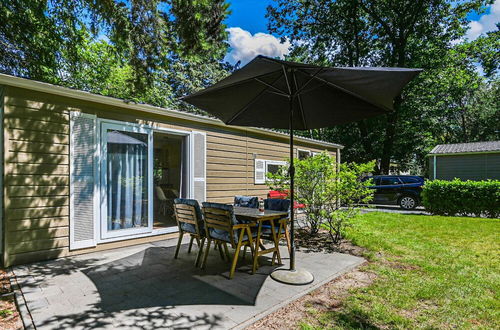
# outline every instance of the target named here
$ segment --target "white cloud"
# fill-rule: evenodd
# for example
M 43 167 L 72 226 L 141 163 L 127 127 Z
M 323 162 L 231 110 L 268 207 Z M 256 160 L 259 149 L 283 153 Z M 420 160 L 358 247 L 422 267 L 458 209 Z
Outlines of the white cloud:
M 470 40 L 474 40 L 479 37 L 483 33 L 491 31 L 496 30 L 496 25 L 500 20 L 500 0 L 496 0 L 493 4 L 489 6 L 489 13 L 481 16 L 478 21 L 471 21 L 469 25 L 469 29 L 465 37 Z
M 233 64 L 240 60 L 242 65 L 246 64 L 256 56 L 259 55 L 263 55 L 271 57 L 277 57 L 282 58 L 289 53 L 290 42 L 288 40 L 283 43 L 277 38 L 272 35 L 264 33 L 257 33 L 253 35 L 249 32 L 238 27 L 233 27 L 226 30 L 229 32 L 229 37 L 228 41 L 230 46 L 230 52 L 226 55 L 225 60 Z

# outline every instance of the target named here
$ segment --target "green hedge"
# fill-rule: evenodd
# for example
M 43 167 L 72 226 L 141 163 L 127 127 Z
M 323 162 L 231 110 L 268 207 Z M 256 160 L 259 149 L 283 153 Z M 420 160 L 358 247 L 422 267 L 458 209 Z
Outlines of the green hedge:
M 427 181 L 424 186 L 422 194 L 422 201 L 427 211 L 433 214 L 444 215 L 483 216 L 495 218 L 500 216 L 500 181 L 463 181 L 456 179 L 452 181 L 437 180 L 431 181 Z

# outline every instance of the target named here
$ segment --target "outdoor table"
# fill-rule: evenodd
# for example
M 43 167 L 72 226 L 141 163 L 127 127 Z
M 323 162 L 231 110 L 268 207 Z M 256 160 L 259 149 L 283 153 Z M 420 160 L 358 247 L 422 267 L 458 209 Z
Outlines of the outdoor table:
M 255 239 L 255 244 L 252 273 L 255 273 L 258 265 L 258 257 L 265 254 L 273 253 L 273 263 L 274 265 L 275 255 L 278 259 L 278 261 L 281 265 L 281 258 L 279 248 L 278 234 L 273 220 L 278 220 L 288 216 L 288 212 L 281 211 L 265 210 L 263 214 L 256 208 L 253 208 L 234 206 L 234 213 L 237 219 L 253 222 L 257 224 L 257 235 Z M 274 248 L 265 249 L 259 250 L 263 222 L 269 222 L 271 227 L 271 231 L 274 242 Z

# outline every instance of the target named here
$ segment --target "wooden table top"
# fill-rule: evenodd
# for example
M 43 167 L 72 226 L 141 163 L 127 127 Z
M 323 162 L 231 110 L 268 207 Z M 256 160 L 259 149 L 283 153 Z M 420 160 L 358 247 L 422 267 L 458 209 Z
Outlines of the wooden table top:
M 288 212 L 283 211 L 265 210 L 263 215 L 259 212 L 258 208 L 253 208 L 234 206 L 234 213 L 237 218 L 254 221 L 264 221 L 274 219 L 279 219 L 288 216 Z

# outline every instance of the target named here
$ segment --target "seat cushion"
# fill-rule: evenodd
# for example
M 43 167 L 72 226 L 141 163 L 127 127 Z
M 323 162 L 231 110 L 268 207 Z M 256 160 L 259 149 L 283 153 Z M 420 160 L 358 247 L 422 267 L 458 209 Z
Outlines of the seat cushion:
M 181 222 L 181 228 L 183 231 L 195 234 L 197 234 L 195 226 L 192 224 Z M 204 228 L 202 227 L 199 229 L 203 232 L 204 232 Z
M 262 228 L 261 233 L 264 235 L 271 235 L 272 233 L 272 229 L 270 225 L 262 225 Z M 279 230 L 279 225 L 275 225 L 275 232 L 278 232 Z M 281 231 L 281 234 L 284 234 L 285 232 L 285 228 L 283 227 Z
M 176 198 L 175 200 L 174 198 L 174 204 L 183 204 L 193 206 L 195 210 L 196 215 L 198 222 L 198 226 L 203 236 L 205 232 L 205 228 L 203 219 L 203 215 L 201 209 L 197 200 L 191 199 L 180 198 Z M 187 223 L 181 222 L 180 225 L 182 230 L 192 233 L 196 234 L 196 230 L 194 225 Z
M 236 206 L 253 208 L 257 208 L 258 206 L 258 197 L 252 196 L 244 196 L 238 195 L 234 197 L 234 205 Z
M 231 242 L 229 232 L 217 229 L 211 228 L 210 231 L 210 237 L 216 239 L 228 242 Z M 234 234 L 233 239 L 234 243 L 237 243 L 239 238 L 240 231 L 238 230 L 234 230 Z M 247 241 L 248 240 L 248 236 L 246 233 L 243 237 L 243 241 Z M 252 232 L 252 237 L 255 238 L 256 236 L 256 232 Z
M 264 205 L 265 209 L 277 211 L 289 212 L 291 203 L 289 199 L 277 199 L 269 198 L 264 200 Z

